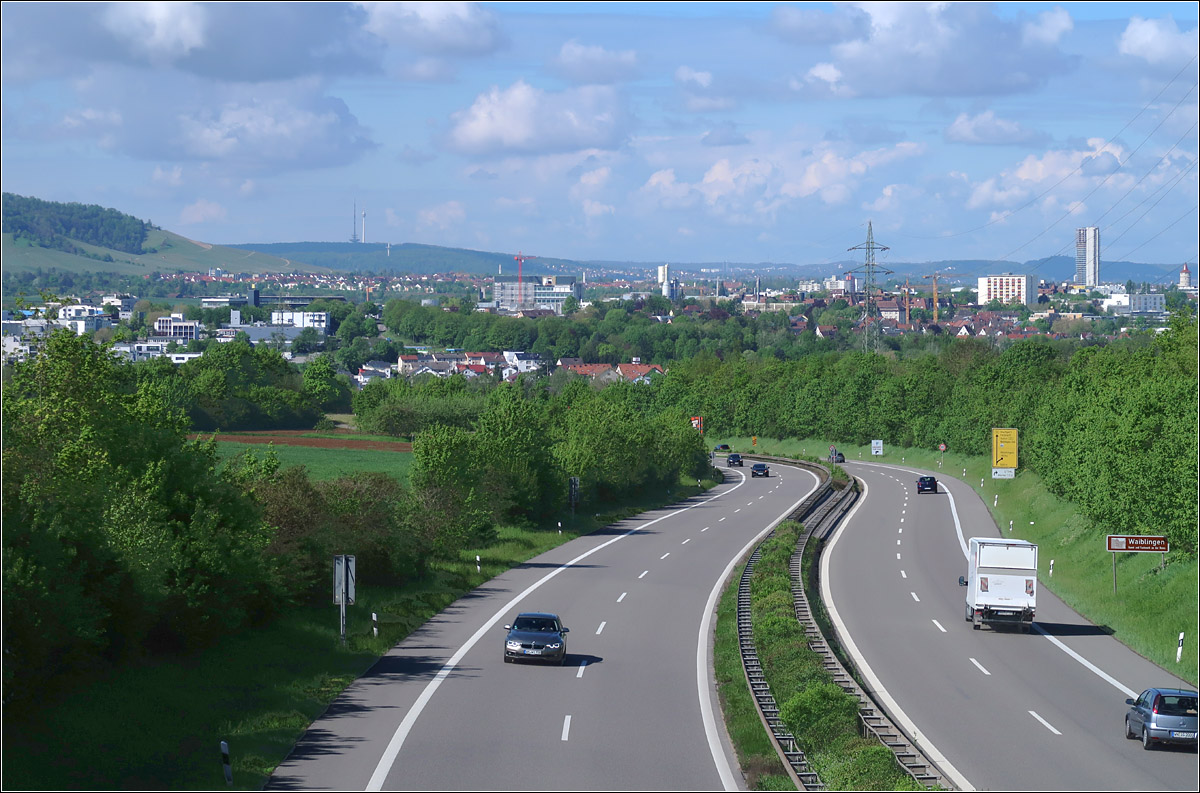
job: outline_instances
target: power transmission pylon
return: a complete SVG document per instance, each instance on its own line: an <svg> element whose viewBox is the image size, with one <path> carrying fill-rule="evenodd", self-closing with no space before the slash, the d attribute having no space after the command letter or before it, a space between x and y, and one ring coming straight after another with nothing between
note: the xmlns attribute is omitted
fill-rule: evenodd
<svg viewBox="0 0 1200 793"><path fill-rule="evenodd" d="M887 274L893 274L893 271L877 266L875 260L875 252L890 250L887 246L879 245L874 242L872 221L868 221L868 237L866 242L848 249L850 251L865 250L865 261L863 267L848 272L864 272L866 296L862 321L863 348L865 352L878 352L880 344L880 330L877 304L873 305L874 293L876 289L875 278L877 271Z"/></svg>

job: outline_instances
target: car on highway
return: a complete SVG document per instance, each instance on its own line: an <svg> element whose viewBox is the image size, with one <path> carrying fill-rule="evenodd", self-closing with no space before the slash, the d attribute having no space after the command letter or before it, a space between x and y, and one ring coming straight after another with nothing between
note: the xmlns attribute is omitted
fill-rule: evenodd
<svg viewBox="0 0 1200 793"><path fill-rule="evenodd" d="M920 476L916 483L917 494L927 492L938 493L938 484L936 478L932 476Z"/></svg>
<svg viewBox="0 0 1200 793"><path fill-rule="evenodd" d="M714 452L728 452L731 448L729 444L719 444L714 447Z"/></svg>
<svg viewBox="0 0 1200 793"><path fill-rule="evenodd" d="M727 457L727 467L737 466L744 467L744 462L740 454L736 453L730 453Z"/></svg>
<svg viewBox="0 0 1200 793"><path fill-rule="evenodd" d="M844 463L845 459L844 454L840 452L836 452L834 456L833 463Z"/></svg>
<svg viewBox="0 0 1200 793"><path fill-rule="evenodd" d="M758 462L760 463L754 463L751 468L751 477L763 476L764 477L769 477L769 467L764 463Z"/></svg>
<svg viewBox="0 0 1200 793"><path fill-rule="evenodd" d="M557 614L543 612L527 612L518 614L513 623L504 626L508 633L505 640L504 661L510 663L516 660L533 660L546 661L562 665L566 656L565 634L570 630L563 625Z"/></svg>
<svg viewBox="0 0 1200 793"><path fill-rule="evenodd" d="M1125 716L1125 736L1129 739L1140 739L1144 750L1149 750L1161 743L1172 743L1197 746L1197 692L1188 690L1172 688L1148 688L1136 699L1126 699L1125 703L1130 706Z"/></svg>

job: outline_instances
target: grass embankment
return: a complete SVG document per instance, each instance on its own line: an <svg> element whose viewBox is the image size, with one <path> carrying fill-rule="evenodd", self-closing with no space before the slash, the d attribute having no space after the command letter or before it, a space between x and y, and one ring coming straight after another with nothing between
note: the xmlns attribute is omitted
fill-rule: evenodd
<svg viewBox="0 0 1200 793"><path fill-rule="evenodd" d="M380 472L388 474L408 485L412 458L411 453L382 450L330 449L278 444L271 444L270 448L274 451L282 469L300 465L305 466L311 479L321 481L335 479L341 476L359 472ZM249 449L261 457L267 446L263 444L236 443L234 434L220 436L216 445L219 458L223 460L242 455ZM315 434L311 437L325 437Z"/></svg>
<svg viewBox="0 0 1200 793"><path fill-rule="evenodd" d="M674 491L611 512L564 521L561 536L554 527L537 530L501 528L499 540L486 548L466 550L455 560L437 564L431 579L401 588L385 589L359 586L356 605L348 608L348 644L343 647L338 638L338 610L329 604L294 608L267 626L228 637L206 651L185 657L163 658L77 681L67 690L47 692L23 713L7 707L4 716L3 778L6 789L223 789L219 741L229 741L235 789L258 790L311 722L383 653L450 603L496 575L547 550L623 518L701 492L697 485L681 483ZM380 637L371 637L371 612L380 615ZM476 554L483 569L476 573Z"/></svg>
<svg viewBox="0 0 1200 793"><path fill-rule="evenodd" d="M714 671L724 722L750 790L795 790L794 786L763 725L745 678L741 660L737 626L737 601L740 574L733 577L723 593L718 605L714 645Z"/></svg>
<svg viewBox="0 0 1200 793"><path fill-rule="evenodd" d="M1131 553L1116 556L1116 594L1113 585L1113 556L1105 550L1105 533L1080 514L1074 505L1049 493L1036 473L1019 468L1013 480L991 480L991 462L985 457L886 447L884 456L872 457L869 446L856 446L817 439L779 441L760 437L753 447L750 438L712 439L729 443L739 452L791 457L826 456L830 445L836 445L849 462L873 462L910 466L967 482L978 492L1005 536L1028 540L1040 545L1039 581L1080 614L1109 631L1129 648L1195 686L1198 682L1198 560L1172 556L1162 570L1159 554ZM1175 660L1180 633L1185 634L1181 662ZM964 525L964 535L991 533L978 531ZM1055 563L1052 577L1049 571L1051 559Z"/></svg>
<svg viewBox="0 0 1200 793"><path fill-rule="evenodd" d="M765 676L780 708L780 716L798 742L812 769L831 790L922 790L921 786L899 766L893 753L872 736L864 738L860 733L858 698L843 691L824 667L822 657L810 649L803 629L795 617L789 562L804 528L798 523L786 520L760 547L761 556L751 579L751 607L755 644Z"/></svg>

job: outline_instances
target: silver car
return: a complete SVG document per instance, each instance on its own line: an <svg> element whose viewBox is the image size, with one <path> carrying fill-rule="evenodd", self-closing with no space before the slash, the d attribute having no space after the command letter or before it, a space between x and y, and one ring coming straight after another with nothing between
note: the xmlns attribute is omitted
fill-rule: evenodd
<svg viewBox="0 0 1200 793"><path fill-rule="evenodd" d="M1146 690L1136 699L1126 699L1125 703L1130 706L1125 718L1125 736L1129 739L1141 739L1143 749L1149 750L1159 743L1177 743L1195 746L1197 742L1197 692L1171 688L1151 688Z"/></svg>

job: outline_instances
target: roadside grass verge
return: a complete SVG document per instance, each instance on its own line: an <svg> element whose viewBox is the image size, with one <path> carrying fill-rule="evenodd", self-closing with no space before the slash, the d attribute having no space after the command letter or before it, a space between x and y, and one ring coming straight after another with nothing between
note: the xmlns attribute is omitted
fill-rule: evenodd
<svg viewBox="0 0 1200 793"><path fill-rule="evenodd" d="M821 656L809 648L804 630L795 617L789 562L804 528L798 523L786 520L760 547L760 558L751 580L751 607L755 644L767 681L779 705L781 718L802 748L811 767L830 790L921 790L925 789L901 768L893 753L873 736L865 737L861 734L858 697L841 690L824 667Z"/></svg>
<svg viewBox="0 0 1200 793"><path fill-rule="evenodd" d="M718 605L714 644L714 673L725 726L736 753L750 790L796 790L762 723L743 671L737 630L737 594L743 564L727 584Z"/></svg>
<svg viewBox="0 0 1200 793"><path fill-rule="evenodd" d="M274 452L279 461L281 469L301 465L306 467L311 479L323 481L362 472L382 472L390 475L407 485L409 481L412 458L411 452L397 452L382 450L331 449L277 444L249 444L219 439L216 444L217 454L222 461L240 455L251 449L260 459L269 447Z"/></svg>
<svg viewBox="0 0 1200 793"><path fill-rule="evenodd" d="M965 481L980 495L1004 536L1028 540L1039 545L1039 582L1096 625L1111 632L1119 641L1164 669L1196 686L1200 680L1198 672L1198 561L1171 554L1164 570L1160 554L1136 553L1116 555L1116 593L1113 587L1113 555L1106 551L1105 532L1081 515L1074 505L1051 494L1034 472L1019 468L1013 480L992 480L989 458L929 450L887 448L882 456L872 457L869 446L857 446L816 439L779 441L760 437L755 447L749 438L711 439L731 444L736 451L780 456L827 457L829 445L835 445L849 460L909 466ZM984 531L963 526L964 537L990 533L991 527ZM1183 656L1178 664L1175 659L1180 633L1184 634ZM1050 560L1054 560L1054 573L1050 574Z"/></svg>
<svg viewBox="0 0 1200 793"><path fill-rule="evenodd" d="M26 709L5 708L3 724L3 777L5 789L217 789L225 787L218 743L229 741L235 789L258 790L308 727L344 689L400 640L473 588L502 572L562 543L633 514L687 498L714 486L711 479L698 486L692 482L603 514L564 519L561 536L554 525L537 529L504 527L493 546L464 551L457 561L436 564L430 578L401 588L359 587L355 606L347 607L348 641L343 647L338 636L338 609L327 603L294 607L260 628L229 635L214 646L189 656L165 657L116 669L96 670L90 677L74 679L58 690L47 690ZM380 637L371 636L371 612L379 613ZM476 573L475 554L480 555L482 570Z"/></svg>

